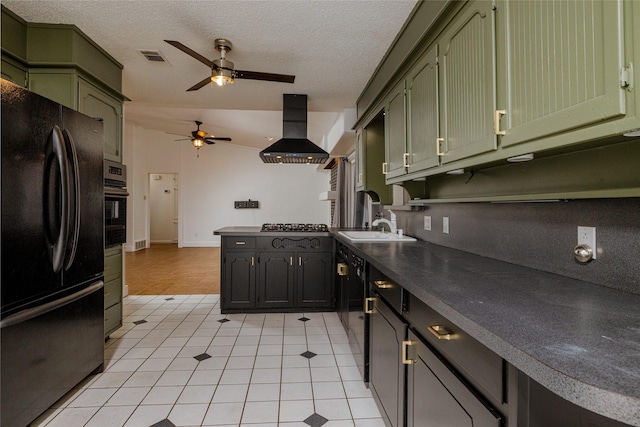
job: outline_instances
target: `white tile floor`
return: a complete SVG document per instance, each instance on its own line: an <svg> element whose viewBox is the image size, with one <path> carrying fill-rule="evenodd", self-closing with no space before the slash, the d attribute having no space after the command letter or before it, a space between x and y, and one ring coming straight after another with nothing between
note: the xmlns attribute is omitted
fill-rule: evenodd
<svg viewBox="0 0 640 427"><path fill-rule="evenodd" d="M124 299L124 324L105 344L105 371L91 377L58 402L31 425L53 427L99 426L118 427L178 426L345 427L380 427L384 425L370 392L363 383L348 345L347 337L336 313L220 314L218 295L178 295L174 296L129 296ZM300 355L308 351L315 353L310 359ZM200 355L204 360L193 358ZM309 321L297 320L304 317Z"/></svg>

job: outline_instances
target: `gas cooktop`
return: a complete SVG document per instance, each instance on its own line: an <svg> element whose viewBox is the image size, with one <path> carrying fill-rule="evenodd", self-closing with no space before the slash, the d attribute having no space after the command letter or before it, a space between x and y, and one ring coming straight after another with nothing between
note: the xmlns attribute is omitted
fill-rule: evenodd
<svg viewBox="0 0 640 427"><path fill-rule="evenodd" d="M261 231L278 232L328 232L328 226L325 224L307 224L289 223L285 224L279 223L267 223L262 225Z"/></svg>

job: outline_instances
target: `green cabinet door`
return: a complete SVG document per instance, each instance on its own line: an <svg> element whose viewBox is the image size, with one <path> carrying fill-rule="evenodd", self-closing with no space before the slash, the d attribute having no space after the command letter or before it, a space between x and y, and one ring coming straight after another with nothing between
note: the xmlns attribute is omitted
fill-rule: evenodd
<svg viewBox="0 0 640 427"><path fill-rule="evenodd" d="M363 136L363 128L356 129L355 165L356 171L355 188L356 191L365 191L365 154Z"/></svg>
<svg viewBox="0 0 640 427"><path fill-rule="evenodd" d="M622 53L622 2L605 0L596 1L505 1L498 3L499 43L505 43L499 55L499 84L503 85L504 99L500 101L506 113L501 122L502 129L506 131L501 140L501 146L509 146L611 119L625 114L625 91L620 84L620 70L623 65ZM543 144L538 148L550 148Z"/></svg>
<svg viewBox="0 0 640 427"><path fill-rule="evenodd" d="M437 45L433 45L410 71L406 80L407 102L407 146L409 154L408 171L410 173L419 171L440 165L437 147L439 134L439 113L437 59Z"/></svg>
<svg viewBox="0 0 640 427"><path fill-rule="evenodd" d="M104 157L110 160L121 162L122 158L121 145L122 147L122 103L86 81L78 79L78 111L87 115L101 120L104 125Z"/></svg>
<svg viewBox="0 0 640 427"><path fill-rule="evenodd" d="M406 174L407 157L408 155L406 148L406 122L405 99L405 81L401 80L394 88L388 97L385 107L385 131L386 149L384 170L387 180Z"/></svg>
<svg viewBox="0 0 640 427"><path fill-rule="evenodd" d="M447 163L497 149L497 137L494 132L493 121L495 109L495 21L492 1L475 1L467 5L446 28L439 40L441 51L439 69L442 130L444 154L441 162Z"/></svg>

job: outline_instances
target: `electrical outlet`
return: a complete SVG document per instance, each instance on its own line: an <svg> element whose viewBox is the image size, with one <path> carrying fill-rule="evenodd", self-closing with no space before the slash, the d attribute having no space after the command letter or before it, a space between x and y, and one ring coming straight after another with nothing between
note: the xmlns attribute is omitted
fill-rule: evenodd
<svg viewBox="0 0 640 427"><path fill-rule="evenodd" d="M592 250L592 259L596 259L597 250L596 245L596 228L594 227L578 226L578 236L577 240L578 245L585 245L589 246Z"/></svg>
<svg viewBox="0 0 640 427"><path fill-rule="evenodd" d="M424 230L429 231L431 231L431 216L424 216Z"/></svg>
<svg viewBox="0 0 640 427"><path fill-rule="evenodd" d="M443 233L448 234L449 234L449 217L443 217Z"/></svg>

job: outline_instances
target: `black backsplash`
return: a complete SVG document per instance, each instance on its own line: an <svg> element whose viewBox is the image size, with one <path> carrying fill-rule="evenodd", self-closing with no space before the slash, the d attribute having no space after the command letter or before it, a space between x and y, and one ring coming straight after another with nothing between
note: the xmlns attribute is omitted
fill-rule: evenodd
<svg viewBox="0 0 640 427"><path fill-rule="evenodd" d="M435 204L428 206L423 210L397 211L398 228L403 228L407 234L429 242L528 267L550 272L631 293L640 294L640 198L575 200L555 202L515 203L469 203ZM574 260L573 249L577 243L577 226L596 226L597 259L587 264L579 264ZM450 217L450 234L444 234L442 230L443 216ZM424 231L424 215L431 215L432 231Z"/></svg>

